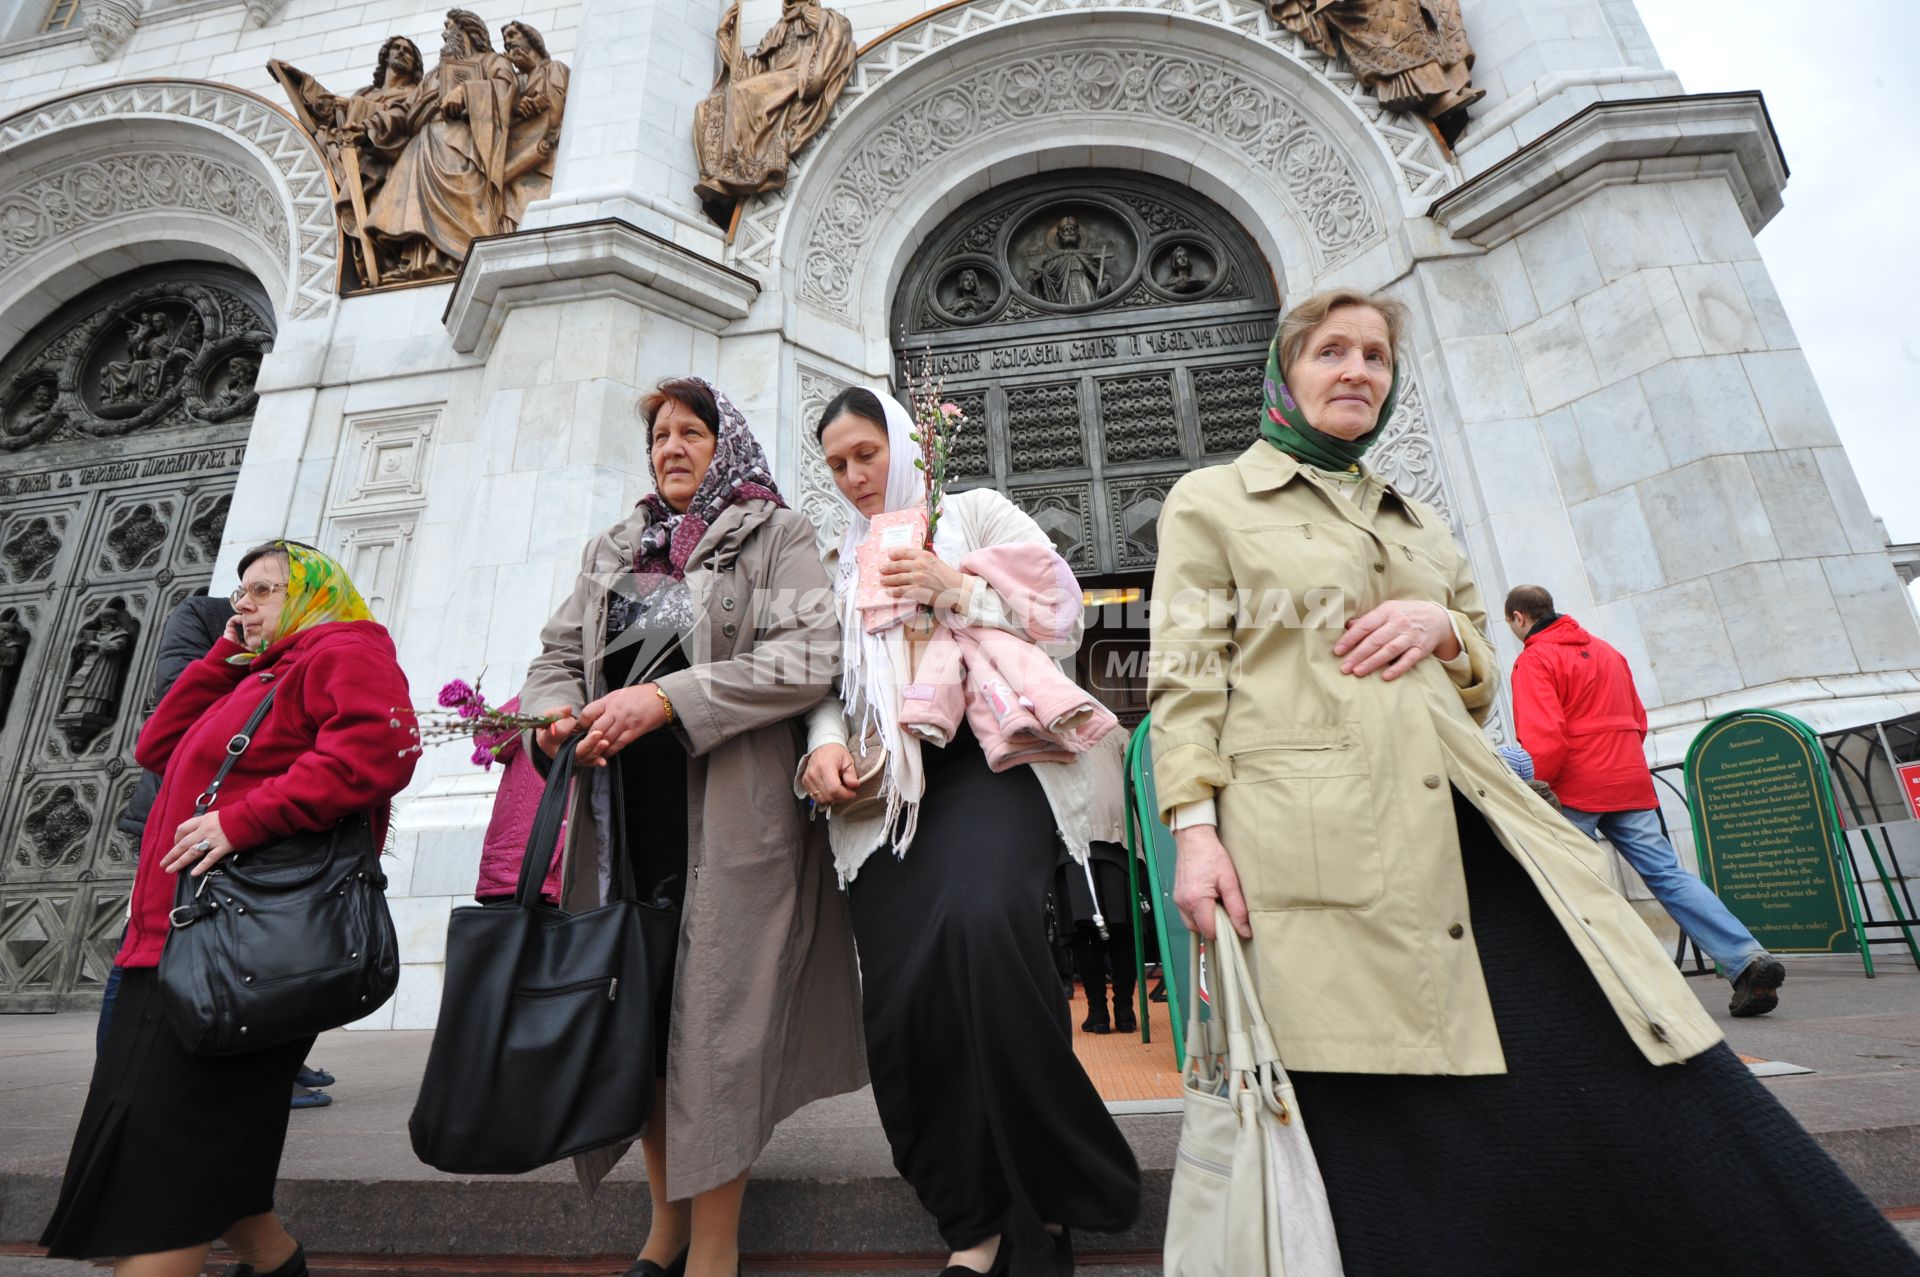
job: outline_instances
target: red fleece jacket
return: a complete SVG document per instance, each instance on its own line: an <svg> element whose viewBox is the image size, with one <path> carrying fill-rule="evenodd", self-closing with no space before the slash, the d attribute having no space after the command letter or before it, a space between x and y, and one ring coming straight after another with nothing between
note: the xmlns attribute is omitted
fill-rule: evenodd
<svg viewBox="0 0 1920 1277"><path fill-rule="evenodd" d="M355 810L369 811L377 842L383 842L391 800L410 780L418 755L411 752L409 689L387 630L373 621L329 622L281 639L250 665L230 665L226 659L244 650L224 637L202 658L187 667L147 721L136 745L136 761L163 778L143 837L128 929L117 962L131 968L157 966L168 933L177 877L160 868L180 825L193 816L196 799L224 761L227 746L272 687L276 698L251 743L225 781L213 809L236 850L244 852L294 832L324 830Z"/></svg>
<svg viewBox="0 0 1920 1277"><path fill-rule="evenodd" d="M1648 724L1626 660L1614 647L1588 633L1573 618L1564 616L1528 637L1513 669L1512 688L1517 734L1533 760L1535 777L1549 785L1565 806L1585 811L1601 812L1651 809L1659 805L1642 747Z"/></svg>

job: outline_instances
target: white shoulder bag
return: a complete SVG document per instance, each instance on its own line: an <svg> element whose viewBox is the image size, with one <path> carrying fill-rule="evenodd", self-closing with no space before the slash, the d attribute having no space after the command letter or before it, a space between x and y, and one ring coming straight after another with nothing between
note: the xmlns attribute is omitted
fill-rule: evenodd
<svg viewBox="0 0 1920 1277"><path fill-rule="evenodd" d="M1202 981L1202 947L1198 934L1193 935L1190 966L1194 981L1183 1080L1184 1110L1165 1236L1165 1274L1174 1277L1337 1277L1343 1270L1325 1188L1294 1094L1255 994L1242 945L1224 910L1216 906L1216 941L1210 943L1212 1018L1202 1021L1197 987Z"/></svg>

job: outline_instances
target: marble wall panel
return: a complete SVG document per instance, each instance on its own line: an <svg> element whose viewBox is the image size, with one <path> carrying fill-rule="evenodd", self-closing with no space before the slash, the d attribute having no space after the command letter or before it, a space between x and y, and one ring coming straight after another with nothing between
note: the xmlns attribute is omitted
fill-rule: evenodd
<svg viewBox="0 0 1920 1277"><path fill-rule="evenodd" d="M1600 384L1593 347L1578 318L1575 306L1564 306L1513 332L1512 343L1525 375L1527 388L1536 411L1550 411L1595 391Z"/></svg>
<svg viewBox="0 0 1920 1277"><path fill-rule="evenodd" d="M1662 701L1667 704L1711 696L1738 689L1743 683L1711 583L1703 578L1684 582L1634 597L1633 604Z"/></svg>
<svg viewBox="0 0 1920 1277"><path fill-rule="evenodd" d="M1748 463L1768 518L1783 553L1794 557L1845 554L1851 550L1839 515L1830 496L1818 459L1810 449L1750 454Z"/></svg>
<svg viewBox="0 0 1920 1277"><path fill-rule="evenodd" d="M1572 413L1594 487L1602 493L1669 470L1672 466L1639 380L1628 378L1582 398L1572 406Z"/></svg>
<svg viewBox="0 0 1920 1277"><path fill-rule="evenodd" d="M1744 683L1756 687L1805 675L1810 657L1818 659L1823 673L1850 673L1857 669L1849 642L1817 560L1793 560L1744 565L1711 575L1710 580Z"/></svg>
<svg viewBox="0 0 1920 1277"><path fill-rule="evenodd" d="M1678 582L1746 563L1777 559L1781 553L1744 457L1718 455L1649 478L1638 484L1643 509L1667 580Z"/></svg>
<svg viewBox="0 0 1920 1277"><path fill-rule="evenodd" d="M1643 373L1640 380L1665 452L1677 467L1710 456L1766 451L1774 445L1739 356L1715 356L1669 361Z"/></svg>
<svg viewBox="0 0 1920 1277"><path fill-rule="evenodd" d="M1860 669L1864 671L1910 670L1920 666L1920 629L1916 629L1913 606L1892 570L1885 553L1830 557L1820 561Z"/></svg>
<svg viewBox="0 0 1920 1277"><path fill-rule="evenodd" d="M1627 486L1572 506L1569 511L1596 601L1606 605L1668 584L1635 486Z"/></svg>
<svg viewBox="0 0 1920 1277"><path fill-rule="evenodd" d="M1672 274L1706 354L1725 354L1764 349L1766 342L1735 264L1718 262L1698 265L1675 267Z"/></svg>
<svg viewBox="0 0 1920 1277"><path fill-rule="evenodd" d="M1774 442L1780 448L1821 448L1838 445L1839 438L1809 364L1801 350L1779 350L1742 355L1741 362Z"/></svg>

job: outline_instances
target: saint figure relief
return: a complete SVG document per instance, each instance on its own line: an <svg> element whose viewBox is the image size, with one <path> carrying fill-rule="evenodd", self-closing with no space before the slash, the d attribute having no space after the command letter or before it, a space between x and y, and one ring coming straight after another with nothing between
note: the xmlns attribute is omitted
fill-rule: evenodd
<svg viewBox="0 0 1920 1277"><path fill-rule="evenodd" d="M523 79L509 135L506 175L509 205L506 217L517 228L528 204L551 193L556 151L570 78L569 67L550 58L540 32L522 22L510 22L501 29L503 50Z"/></svg>
<svg viewBox="0 0 1920 1277"><path fill-rule="evenodd" d="M4 727L15 692L18 687L31 639L30 631L18 620L18 611L10 608L0 613L0 727Z"/></svg>
<svg viewBox="0 0 1920 1277"><path fill-rule="evenodd" d="M1418 112L1436 121L1479 100L1486 92L1469 84L1474 55L1468 42L1458 0L1268 0L1274 18L1330 58L1343 60L1386 109ZM1466 120L1459 116L1449 136L1456 136Z"/></svg>
<svg viewBox="0 0 1920 1277"><path fill-rule="evenodd" d="M126 359L107 363L100 371L100 391L103 404L151 403L173 386L198 351L204 336L204 325L197 315L189 315L176 328L163 312L148 312L132 318L126 331Z"/></svg>
<svg viewBox="0 0 1920 1277"><path fill-rule="evenodd" d="M1092 304L1110 292L1116 283L1108 266L1113 251L1104 244L1089 239L1083 246L1083 233L1076 217L1069 215L1062 218L1048 233L1046 250L1029 276L1028 288L1043 300L1060 305L1075 306Z"/></svg>
<svg viewBox="0 0 1920 1277"><path fill-rule="evenodd" d="M709 96L695 108L695 141L701 176L695 188L714 220L724 222L740 199L784 186L791 158L822 129L850 75L856 51L849 19L813 0L785 0L783 13L750 56L744 55L739 40L740 2L734 0L716 34L723 66Z"/></svg>
<svg viewBox="0 0 1920 1277"><path fill-rule="evenodd" d="M370 83L345 97L331 93L313 77L284 62L272 59L267 68L287 92L301 124L319 145L334 178L336 214L354 256L360 280L372 282L378 278L377 264L370 270L366 259L362 215L387 176L391 161L362 145L368 120L378 111L403 104L420 86L424 65L418 46L405 36L394 36L382 44Z"/></svg>
<svg viewBox="0 0 1920 1277"><path fill-rule="evenodd" d="M79 631L55 721L74 751L80 751L115 721L127 670L140 626L126 608L124 599L116 597Z"/></svg>

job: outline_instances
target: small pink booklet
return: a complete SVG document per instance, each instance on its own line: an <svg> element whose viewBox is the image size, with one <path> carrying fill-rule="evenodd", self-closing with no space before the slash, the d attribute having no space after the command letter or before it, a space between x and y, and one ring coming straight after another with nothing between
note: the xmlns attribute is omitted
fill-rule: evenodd
<svg viewBox="0 0 1920 1277"><path fill-rule="evenodd" d="M925 544L928 514L922 505L908 508L879 514L872 519L868 534L857 549L858 576L856 590L856 605L866 615L866 632L874 633L900 623L919 609L919 603L892 596L880 582L880 573L892 550L918 548Z"/></svg>

